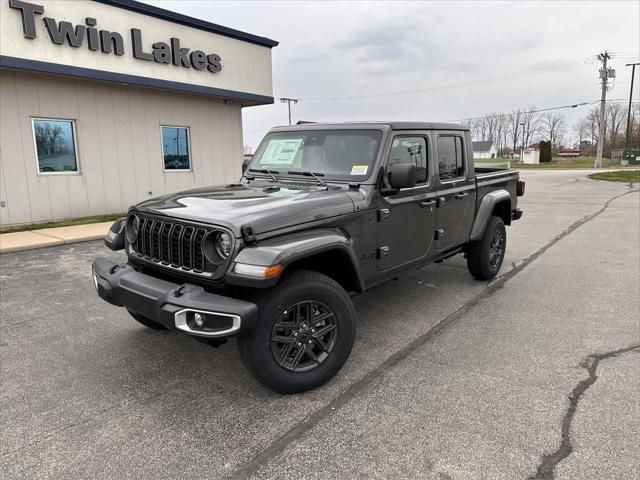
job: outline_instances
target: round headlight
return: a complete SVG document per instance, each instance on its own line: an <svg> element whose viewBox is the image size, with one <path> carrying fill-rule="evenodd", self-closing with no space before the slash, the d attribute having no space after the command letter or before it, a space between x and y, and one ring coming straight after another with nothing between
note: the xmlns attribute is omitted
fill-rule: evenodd
<svg viewBox="0 0 640 480"><path fill-rule="evenodd" d="M129 243L134 243L137 239L139 228L139 218L134 214L128 217L125 229L126 236Z"/></svg>
<svg viewBox="0 0 640 480"><path fill-rule="evenodd" d="M217 254L222 258L225 259L230 255L232 246L232 239L229 234L224 232L220 232L217 236L215 240L215 246Z"/></svg>

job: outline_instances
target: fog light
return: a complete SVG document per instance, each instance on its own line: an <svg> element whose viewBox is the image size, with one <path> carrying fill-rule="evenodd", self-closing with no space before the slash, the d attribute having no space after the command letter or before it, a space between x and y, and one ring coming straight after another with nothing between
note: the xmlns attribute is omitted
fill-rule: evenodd
<svg viewBox="0 0 640 480"><path fill-rule="evenodd" d="M195 325L199 328L202 328L204 324L204 319L202 315L198 313L194 313L194 321Z"/></svg>

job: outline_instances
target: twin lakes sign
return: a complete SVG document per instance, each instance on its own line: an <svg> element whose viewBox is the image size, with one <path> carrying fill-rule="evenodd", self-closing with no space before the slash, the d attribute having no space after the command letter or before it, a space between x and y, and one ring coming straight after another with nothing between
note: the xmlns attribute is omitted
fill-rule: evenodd
<svg viewBox="0 0 640 480"><path fill-rule="evenodd" d="M104 29L98 29L96 17L85 17L85 24L75 25L68 21L59 21L50 17L42 16L45 12L44 6L19 0L9 0L9 6L21 13L23 37L29 39L37 39L36 21L42 20L52 43L59 45L67 44L71 47L80 49L85 43L88 50L121 56L126 55L125 40L121 33ZM150 49L146 49L143 40L143 31L138 28L130 28L131 53L132 57L139 60L210 72L214 74L222 71L222 63L220 55L182 47L180 38L172 37L168 42L158 41L152 44Z"/></svg>

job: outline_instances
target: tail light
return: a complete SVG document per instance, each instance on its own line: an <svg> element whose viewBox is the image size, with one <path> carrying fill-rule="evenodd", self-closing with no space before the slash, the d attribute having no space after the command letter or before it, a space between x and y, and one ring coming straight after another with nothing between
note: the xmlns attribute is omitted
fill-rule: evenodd
<svg viewBox="0 0 640 480"><path fill-rule="evenodd" d="M519 197L524 195L525 193L525 183L526 182L518 180L517 183L516 193Z"/></svg>

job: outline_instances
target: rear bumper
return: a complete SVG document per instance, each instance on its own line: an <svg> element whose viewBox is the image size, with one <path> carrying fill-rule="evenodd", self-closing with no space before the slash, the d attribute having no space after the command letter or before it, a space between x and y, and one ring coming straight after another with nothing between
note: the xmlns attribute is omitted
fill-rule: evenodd
<svg viewBox="0 0 640 480"><path fill-rule="evenodd" d="M165 326L196 337L213 338L223 338L233 336L256 327L258 308L254 303L210 293L199 286L188 284L178 284L153 277L139 272L127 264L117 264L105 258L98 258L92 265L94 283L100 297L107 302L117 306L124 307ZM200 327L194 323L192 316L197 312L210 324Z"/></svg>
<svg viewBox="0 0 640 480"><path fill-rule="evenodd" d="M520 209L516 209L512 211L512 220L517 220L521 218L523 214L523 211Z"/></svg>

